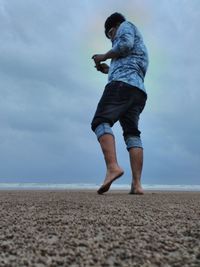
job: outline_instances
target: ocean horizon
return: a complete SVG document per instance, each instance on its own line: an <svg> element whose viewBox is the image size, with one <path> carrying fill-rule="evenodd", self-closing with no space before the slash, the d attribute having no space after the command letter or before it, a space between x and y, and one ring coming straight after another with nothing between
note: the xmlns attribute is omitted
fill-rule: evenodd
<svg viewBox="0 0 200 267"><path fill-rule="evenodd" d="M100 184L90 183L0 183L0 190L28 190L49 190L62 190L91 189L95 190L99 188ZM200 185L195 185L177 184L173 185L167 184L143 184L144 191L145 190L149 190L178 191L200 191ZM114 183L116 184L112 184L111 189L116 190L129 190L130 188L130 184L120 184Z"/></svg>

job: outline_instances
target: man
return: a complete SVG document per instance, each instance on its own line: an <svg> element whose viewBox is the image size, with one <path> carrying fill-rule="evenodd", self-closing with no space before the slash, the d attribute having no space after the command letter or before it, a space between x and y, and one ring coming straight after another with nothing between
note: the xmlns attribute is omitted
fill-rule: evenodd
<svg viewBox="0 0 200 267"><path fill-rule="evenodd" d="M146 102L147 96L144 84L144 79L148 65L148 54L141 35L136 26L130 22L126 21L125 17L119 13L114 13L105 20L105 36L110 39L112 43L112 49L104 54L97 54L92 57L95 62L97 70L108 75L108 83L98 104L97 109L91 124L91 128L95 133L100 144L103 152L107 170L104 182L97 192L101 194L108 191L113 181L123 175L124 171L118 164L117 160L114 135L112 131L112 126L119 120L123 130L123 134L127 149L129 153L130 162L132 173L132 181L130 194L144 194L141 184L141 177L143 162L143 149L138 126L139 116L144 108ZM111 59L110 67L104 63L107 59Z"/></svg>

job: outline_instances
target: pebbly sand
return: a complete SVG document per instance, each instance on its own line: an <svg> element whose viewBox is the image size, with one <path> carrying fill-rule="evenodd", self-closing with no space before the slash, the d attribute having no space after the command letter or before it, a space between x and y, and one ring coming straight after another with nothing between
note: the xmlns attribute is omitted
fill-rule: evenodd
<svg viewBox="0 0 200 267"><path fill-rule="evenodd" d="M127 191L115 191L111 190L103 195L98 195L95 190L57 191L48 190L38 191L0 191L0 266L35 266L39 267L48 266L65 266L69 267L90 266L127 266L159 266L163 267L176 266L200 266L200 192L146 192L144 196L129 195Z"/></svg>

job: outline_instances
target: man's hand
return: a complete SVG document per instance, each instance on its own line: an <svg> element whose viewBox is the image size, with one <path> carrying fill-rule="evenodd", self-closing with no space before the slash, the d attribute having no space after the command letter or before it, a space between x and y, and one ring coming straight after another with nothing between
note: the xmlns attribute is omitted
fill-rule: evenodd
<svg viewBox="0 0 200 267"><path fill-rule="evenodd" d="M102 62L107 60L106 54L96 54L92 56L92 58L95 62L96 65L100 64Z"/></svg>
<svg viewBox="0 0 200 267"><path fill-rule="evenodd" d="M94 61L96 66L95 66L97 70L102 72L103 73L107 74L109 70L109 66L107 64L103 63L100 63L107 60L108 59L118 58L119 56L118 54L111 50L110 49L107 53L103 54L96 54L92 56L92 58Z"/></svg>
<svg viewBox="0 0 200 267"><path fill-rule="evenodd" d="M100 63L107 60L108 59L112 59L117 58L119 57L118 53L114 52L112 49L107 52L108 53L102 54L96 54L92 56L92 58L94 61L97 67L99 67Z"/></svg>
<svg viewBox="0 0 200 267"><path fill-rule="evenodd" d="M100 63L94 67L98 70L96 71L99 71L105 74L108 74L109 70L109 66L107 64L103 63Z"/></svg>
<svg viewBox="0 0 200 267"><path fill-rule="evenodd" d="M92 58L94 60L96 69L99 71L103 72L101 73L107 74L109 70L109 66L107 64L103 63L101 63L101 62L106 60L107 58L106 59L106 54L95 54L97 55L93 55Z"/></svg>

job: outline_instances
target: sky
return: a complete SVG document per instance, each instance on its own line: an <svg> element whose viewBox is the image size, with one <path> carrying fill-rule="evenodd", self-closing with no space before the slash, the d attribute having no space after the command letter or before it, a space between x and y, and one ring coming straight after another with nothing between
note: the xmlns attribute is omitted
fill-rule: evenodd
<svg viewBox="0 0 200 267"><path fill-rule="evenodd" d="M148 98L145 109L141 115L139 127L144 147L144 166L142 180L144 184L200 184L199 174L200 170L200 126L199 121L200 107L199 103L200 95L200 54L199 50L200 0L132 0L109 0L95 1L89 0L75 1L61 0L57 1L43 0L0 0L0 142L0 182L38 182L61 183L92 183L99 184L104 180L105 170L104 159L95 135L91 130L90 125L98 102L102 94L107 81L107 76L96 71L94 64L91 58L93 54L107 52L111 47L111 43L104 35L104 22L109 15L115 12L119 12L125 15L126 19L134 23L142 34L149 53L150 64L145 79L145 86L148 94ZM121 128L117 122L113 128L116 139L116 144L119 164L124 168L125 174L117 183L131 183L131 175L129 163L129 156L123 138Z"/></svg>

